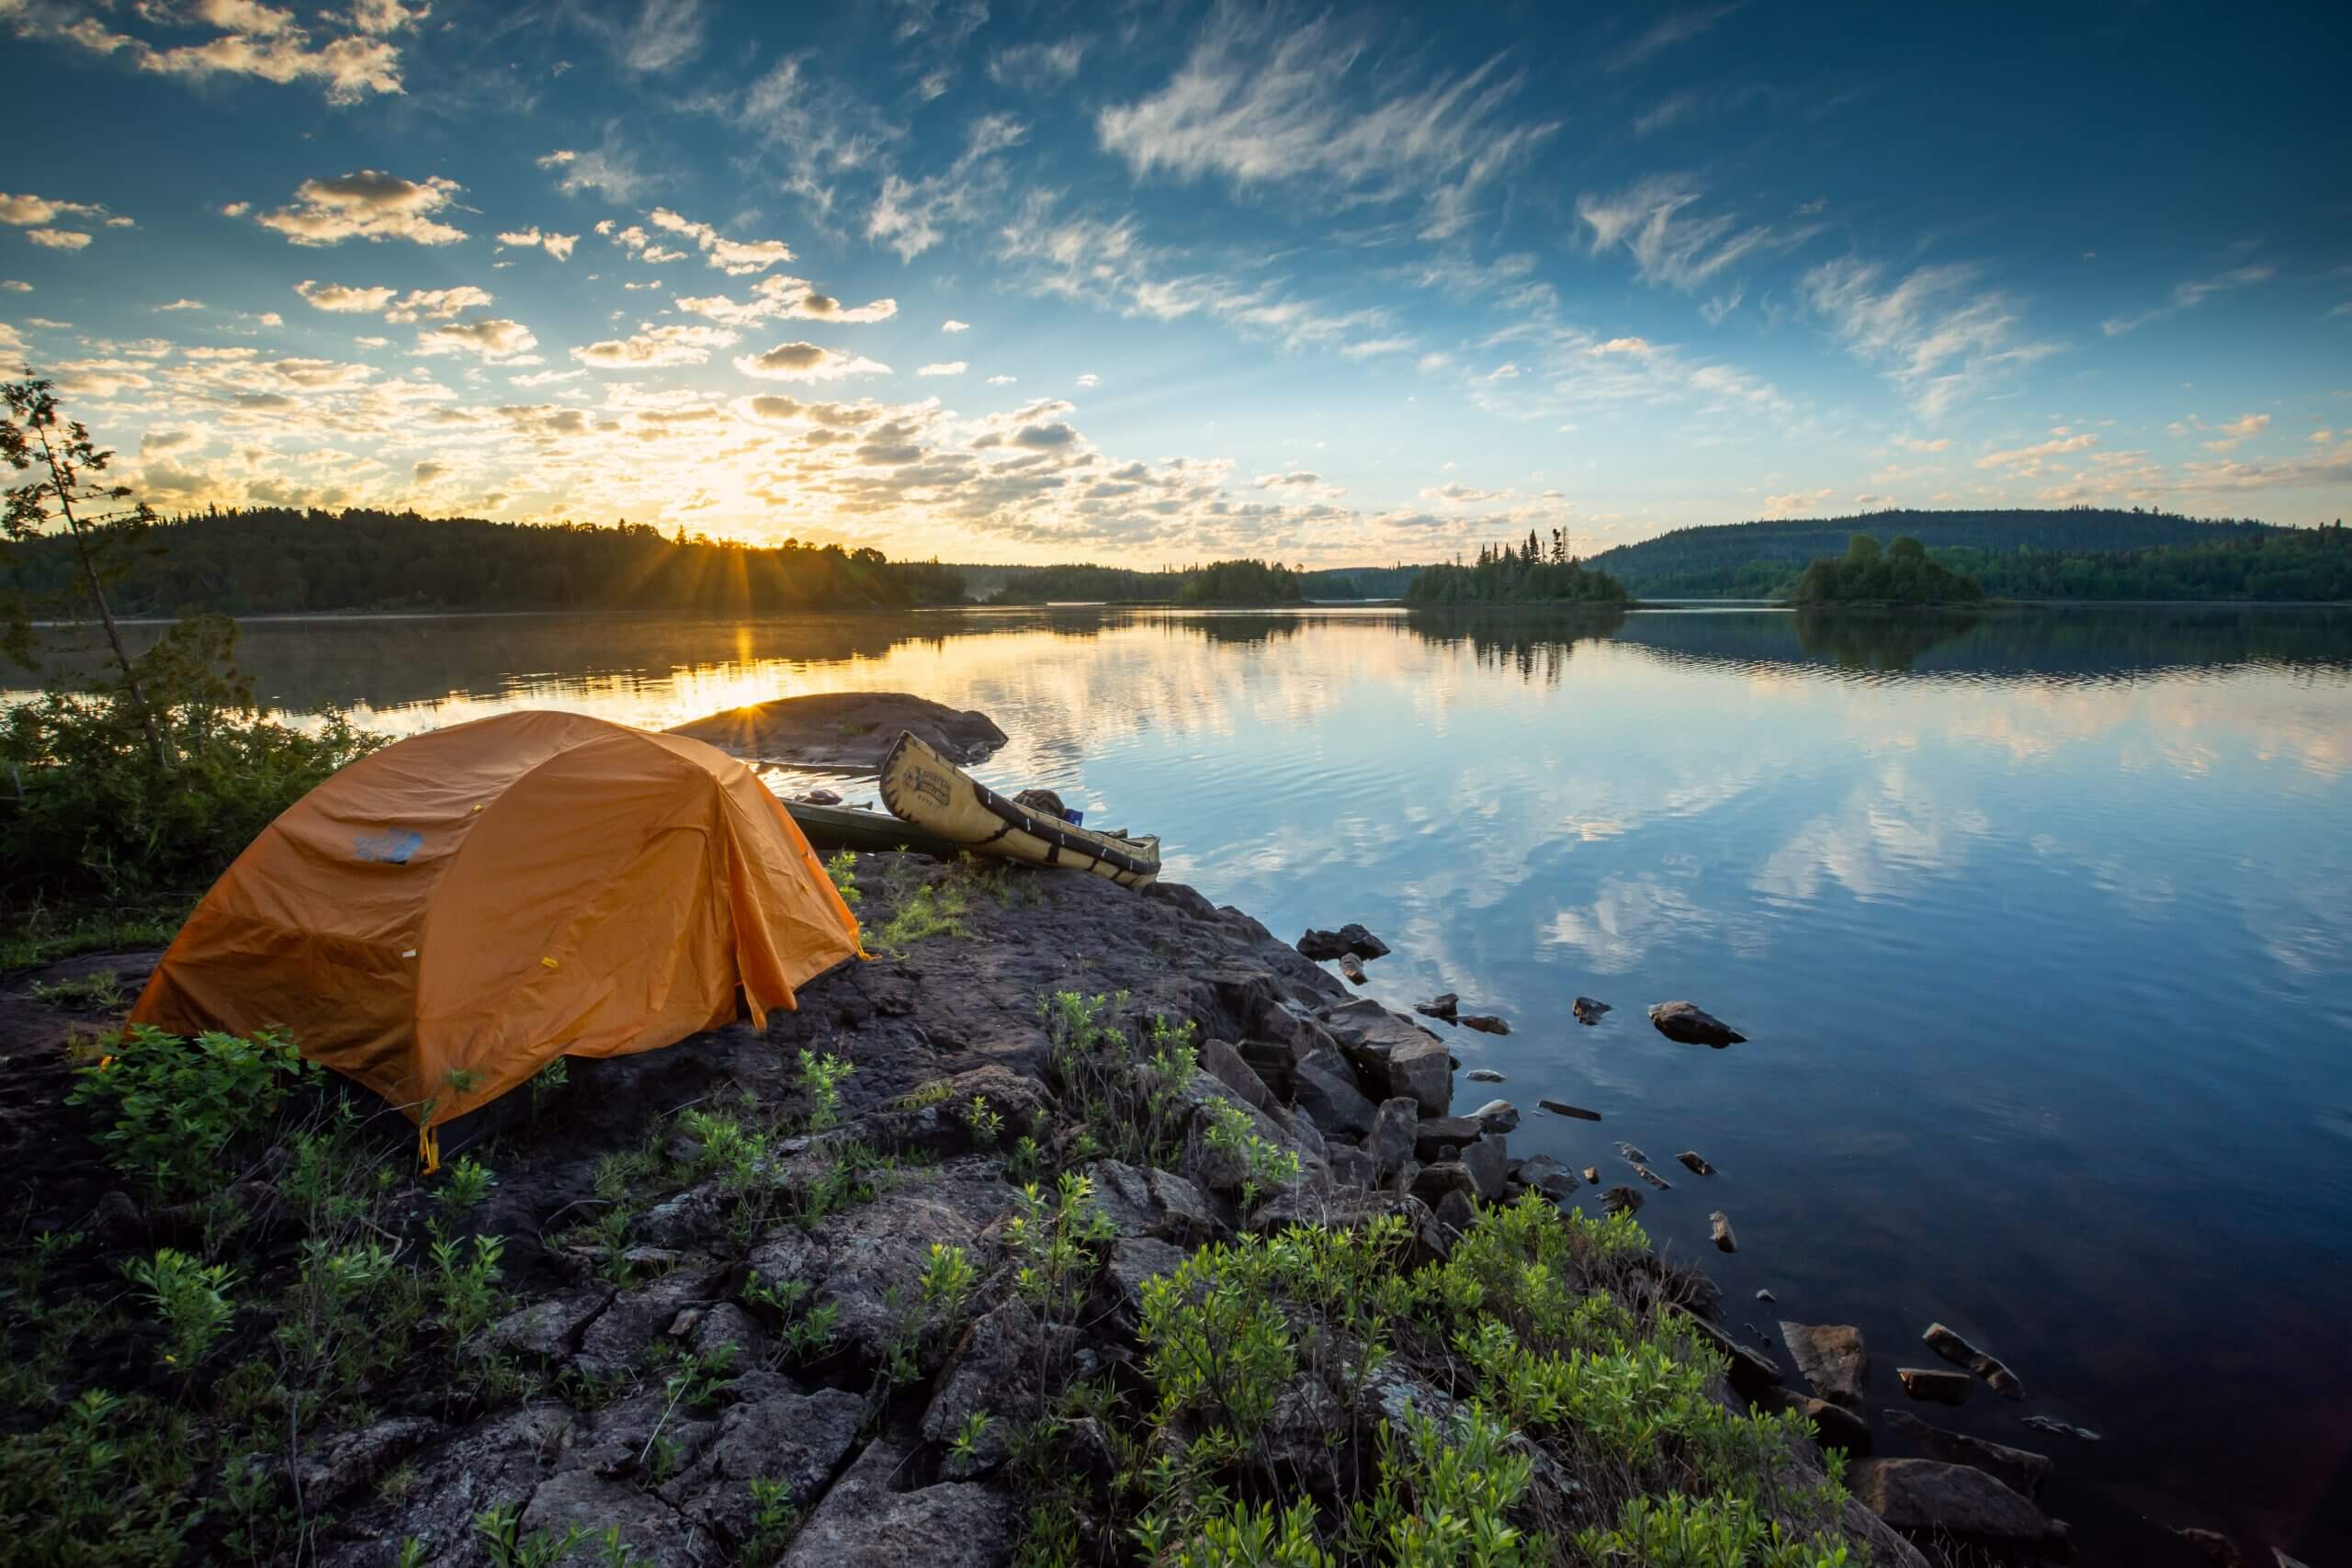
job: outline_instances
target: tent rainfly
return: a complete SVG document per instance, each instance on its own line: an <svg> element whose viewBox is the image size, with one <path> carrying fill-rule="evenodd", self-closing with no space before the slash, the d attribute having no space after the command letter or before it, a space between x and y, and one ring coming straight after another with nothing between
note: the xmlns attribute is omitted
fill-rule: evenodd
<svg viewBox="0 0 2352 1568"><path fill-rule="evenodd" d="M608 1056L659 1048L735 1018L739 990L763 1026L767 1010L794 1008L796 987L861 950L857 923L790 816L745 765L700 742L567 713L526 710L405 739L341 771L277 818L213 886L159 963L130 1019L173 1031L285 1029L304 1055L365 1085L416 1120L427 1168L438 1163L435 1129L522 1084L560 1055Z"/></svg>

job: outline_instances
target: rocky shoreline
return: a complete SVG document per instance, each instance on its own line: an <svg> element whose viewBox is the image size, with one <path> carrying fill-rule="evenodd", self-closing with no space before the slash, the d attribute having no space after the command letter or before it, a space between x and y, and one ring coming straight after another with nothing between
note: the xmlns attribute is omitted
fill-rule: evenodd
<svg viewBox="0 0 2352 1568"><path fill-rule="evenodd" d="M12 1468L70 1443L76 1403L96 1389L122 1398L118 1440L172 1419L194 1432L186 1466L139 1481L164 1546L145 1560L503 1564L565 1540L614 1562L943 1565L1142 1561L1253 1528L1302 1508L1327 1542L1385 1489L1434 1517L1451 1450L1501 1443L1486 1464L1525 1476L1495 1515L1566 1562L1671 1496L1900 1563L1956 1540L2014 1562L2064 1556L2066 1533L2031 1501L2049 1461L1893 1415L1882 1430L1934 1457L1868 1460L1856 1336L1783 1325L1811 1394L1721 1325L1719 1295L1699 1273L1657 1260L1626 1222L1567 1217L1587 1181L1555 1160L1510 1154L1517 1109L1498 1100L1455 1113L1456 1061L1429 1029L1362 997L1249 916L1169 883L1132 894L1096 879L868 854L854 870L872 958L819 978L763 1034L743 1022L640 1056L570 1063L562 1083L509 1096L511 1126L445 1160L483 1172L470 1205L414 1177L396 1117L334 1136L365 1171L346 1209L322 1204L309 1160L341 1115L326 1097L288 1108L287 1130L224 1172L217 1202L170 1207L133 1197L65 1098L100 1023L31 998L30 984L115 971L132 986L153 954L86 958L0 986L1 1159L46 1178L22 1195L21 1235L55 1236L9 1303ZM121 1295L125 1260L183 1247L229 1268L233 1314L197 1372L160 1360L161 1330ZM1579 1356L1647 1357L1704 1393L1615 1459L1556 1408ZM362 1313L314 1361L321 1259L333 1248L416 1277ZM1263 1341L1272 1348L1262 1407L1218 1382ZM1717 1448L1767 1472L1768 1492L1714 1491ZM1178 1376L1188 1335L1205 1347L1206 1383ZM1362 956L1354 927L1308 946Z"/></svg>

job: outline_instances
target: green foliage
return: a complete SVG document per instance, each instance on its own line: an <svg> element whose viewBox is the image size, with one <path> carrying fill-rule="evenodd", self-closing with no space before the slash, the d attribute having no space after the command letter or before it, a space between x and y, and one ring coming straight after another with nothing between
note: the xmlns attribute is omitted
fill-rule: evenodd
<svg viewBox="0 0 2352 1568"><path fill-rule="evenodd" d="M1124 1020L1128 994L1086 996L1073 990L1042 996L1037 1012L1049 1042L1049 1068L1066 1104L1075 1110L1081 1127L1072 1153L1075 1159L1102 1155L1133 1163L1173 1167L1192 1111L1188 1093L1198 1072L1193 1024L1156 1018L1140 1042Z"/></svg>
<svg viewBox="0 0 2352 1568"><path fill-rule="evenodd" d="M930 1247L913 1297L901 1306L892 1336L885 1352L885 1373L893 1386L916 1382L933 1351L961 1328L978 1273L963 1247L933 1243Z"/></svg>
<svg viewBox="0 0 2352 1568"><path fill-rule="evenodd" d="M1552 1561L1546 1544L1509 1522L1533 1482L1533 1456L1507 1424L1492 1418L1474 1401L1460 1405L1447 1423L1407 1408L1399 1427L1385 1424L1380 1430L1379 1483L1372 1497L1357 1506L1349 1523L1351 1537L1385 1546L1385 1560L1397 1568L1526 1568Z"/></svg>
<svg viewBox="0 0 2352 1568"><path fill-rule="evenodd" d="M226 1294L235 1280L234 1269L224 1264L207 1265L175 1249L161 1248L149 1258L129 1258L122 1266L124 1274L139 1287L166 1334L167 1349L161 1359L184 1372L192 1371L231 1324L235 1309Z"/></svg>
<svg viewBox="0 0 2352 1568"><path fill-rule="evenodd" d="M1071 1321L1115 1231L1096 1201L1092 1179L1080 1171L1064 1171L1050 1199L1034 1183L1024 1186L1017 1199L1017 1212L1004 1231L1007 1248L1016 1262L1015 1291L1046 1322Z"/></svg>
<svg viewBox="0 0 2352 1568"><path fill-rule="evenodd" d="M969 1467L977 1461L980 1446L993 1422L992 1416L985 1411L976 1410L969 1414L948 1445L951 1455L960 1465Z"/></svg>
<svg viewBox="0 0 2352 1568"><path fill-rule="evenodd" d="M829 1053L820 1057L803 1048L798 1055L797 1088L809 1102L808 1127L813 1133L829 1130L840 1123L840 1086L856 1071L854 1066Z"/></svg>
<svg viewBox="0 0 2352 1568"><path fill-rule="evenodd" d="M471 1350L476 1337L496 1317L504 1299L499 1284L503 1238L485 1235L472 1236L469 1250L452 1238L435 1237L430 1247L434 1272L430 1284L447 1349L454 1356Z"/></svg>
<svg viewBox="0 0 2352 1568"><path fill-rule="evenodd" d="M431 1195L435 1201L450 1212L460 1213L477 1207L486 1200L497 1179L493 1171L468 1155L457 1159L445 1168L442 1181Z"/></svg>
<svg viewBox="0 0 2352 1568"><path fill-rule="evenodd" d="M873 935L874 946L893 957L902 957L916 942L933 937L967 938L971 934L962 917L968 912L968 896L962 883L952 880L916 887L899 898L889 919Z"/></svg>
<svg viewBox="0 0 2352 1568"><path fill-rule="evenodd" d="M1482 547L1474 565L1456 563L1422 567L1403 592L1405 603L1417 606L1466 604L1622 604L1628 597L1623 582L1573 556L1566 530L1554 530L1548 543L1531 531L1522 546L1507 544Z"/></svg>
<svg viewBox="0 0 2352 1568"><path fill-rule="evenodd" d="M1857 1561L1847 1545L1792 1536L1777 1521L1761 1517L1754 1502L1746 1497L1692 1496L1677 1493L1659 1497L1637 1496L1625 1502L1616 1529L1587 1529L1576 1536L1577 1550L1589 1561L1599 1565L1626 1564L1652 1568L1847 1568Z"/></svg>
<svg viewBox="0 0 2352 1568"><path fill-rule="evenodd" d="M33 1000L65 1010L86 1011L90 1010L115 1011L123 1009L130 999L121 988L119 976L111 969L103 969L55 982L35 982L27 988Z"/></svg>
<svg viewBox="0 0 2352 1568"><path fill-rule="evenodd" d="M235 1156L266 1128L284 1098L302 1082L318 1079L322 1069L301 1061L292 1042L265 1030L247 1039L210 1031L188 1041L148 1026L133 1024L99 1061L78 1070L69 1103L90 1106L108 1162L155 1198L170 1200L212 1191L224 1185Z"/></svg>
<svg viewBox="0 0 2352 1568"><path fill-rule="evenodd" d="M1297 604L1302 597L1300 577L1287 567L1253 558L1219 561L1183 571L1177 581L1174 597L1179 604Z"/></svg>
<svg viewBox="0 0 2352 1568"><path fill-rule="evenodd" d="M1212 1111L1203 1140L1210 1150L1238 1160L1246 1173L1240 1187L1243 1213L1254 1211L1267 1192L1296 1179L1302 1168L1296 1153L1268 1143L1254 1130L1256 1124L1249 1113L1232 1103L1220 1101Z"/></svg>
<svg viewBox="0 0 2352 1568"><path fill-rule="evenodd" d="M559 1055L548 1062L528 1082L531 1117L535 1120L540 1115L544 1103L569 1086L569 1057Z"/></svg>
<svg viewBox="0 0 2352 1568"><path fill-rule="evenodd" d="M45 1428L0 1434L0 1518L10 1560L70 1568L169 1568L183 1557L185 1535L201 1514L183 1505L189 1476L186 1460L175 1453L143 1404L93 1388L85 1392Z"/></svg>
<svg viewBox="0 0 2352 1568"><path fill-rule="evenodd" d="M1150 1562L1173 1563L1178 1568L1339 1568L1340 1560L1322 1549L1316 1533L1316 1509L1311 1500L1299 1498L1280 1513L1271 1505L1229 1504L1226 1509L1192 1522L1189 1539L1169 1541L1170 1520L1148 1516L1134 1532Z"/></svg>
<svg viewBox="0 0 2352 1568"><path fill-rule="evenodd" d="M1900 536L1882 553L1876 538L1865 533L1853 536L1843 559L1819 558L1808 564L1792 596L1797 604L1809 605L1857 602L1912 604L1965 604L1983 599L1982 585L1928 559L1924 547L1917 537Z"/></svg>
<svg viewBox="0 0 2352 1568"><path fill-rule="evenodd" d="M775 1478L753 1478L748 1484L753 1506L752 1527L740 1558L746 1562L769 1562L778 1558L800 1522L799 1511L787 1483Z"/></svg>
<svg viewBox="0 0 2352 1568"><path fill-rule="evenodd" d="M975 1095L967 1110L967 1122L976 1145L983 1148L994 1148L1001 1141L1004 1129L1003 1117L990 1107L985 1096Z"/></svg>
<svg viewBox="0 0 2352 1568"><path fill-rule="evenodd" d="M1267 1249L1256 1238L1245 1236L1238 1245L1207 1247L1173 1272L1145 1280L1140 1341L1147 1353L1147 1371L1159 1398L1156 1419L1164 1427L1185 1417L1204 1429L1215 1451L1236 1456L1267 1427L1281 1392L1299 1369L1291 1323L1278 1301L1263 1289Z"/></svg>
<svg viewBox="0 0 2352 1568"><path fill-rule="evenodd" d="M589 1536L587 1528L574 1524L560 1536L544 1528L523 1533L520 1512L511 1505L497 1505L474 1517L474 1530L493 1568L551 1568L570 1556Z"/></svg>
<svg viewBox="0 0 2352 1568"><path fill-rule="evenodd" d="M830 879L845 904L854 908L862 900L863 895L856 882L856 854L854 851L845 849L825 860L824 866Z"/></svg>

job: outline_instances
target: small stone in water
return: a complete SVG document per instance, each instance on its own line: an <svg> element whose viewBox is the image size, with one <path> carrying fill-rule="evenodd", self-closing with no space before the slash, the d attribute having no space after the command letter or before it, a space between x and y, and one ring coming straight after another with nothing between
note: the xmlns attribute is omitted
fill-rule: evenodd
<svg viewBox="0 0 2352 1568"><path fill-rule="evenodd" d="M1505 1075L1491 1068L1478 1068L1471 1070L1467 1075L1468 1081L1498 1083L1505 1081Z"/></svg>

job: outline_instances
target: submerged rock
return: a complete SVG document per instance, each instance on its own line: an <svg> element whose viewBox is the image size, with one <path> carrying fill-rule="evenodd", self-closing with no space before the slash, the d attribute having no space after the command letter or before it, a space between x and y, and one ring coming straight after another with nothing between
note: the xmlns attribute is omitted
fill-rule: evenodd
<svg viewBox="0 0 2352 1568"><path fill-rule="evenodd" d="M838 806L842 804L842 795L828 788L820 787L810 789L795 797L800 803L821 806Z"/></svg>
<svg viewBox="0 0 2352 1568"><path fill-rule="evenodd" d="M1415 1012L1450 1023L1455 1021L1459 998L1454 993L1445 992L1415 1005Z"/></svg>
<svg viewBox="0 0 2352 1568"><path fill-rule="evenodd" d="M1635 1188L1623 1184L1607 1189L1600 1197L1604 1207L1611 1213L1638 1212L1645 1201L1644 1195Z"/></svg>
<svg viewBox="0 0 2352 1568"><path fill-rule="evenodd" d="M1907 1394L1915 1400L1927 1400L1955 1406L1963 1404L1969 1396L1973 1384L1967 1374L1937 1370L1900 1367L1896 1372Z"/></svg>
<svg viewBox="0 0 2352 1568"><path fill-rule="evenodd" d="M1593 1166L1584 1167L1581 1173L1587 1183L1593 1185L1599 1185L1600 1179L1598 1168Z"/></svg>
<svg viewBox="0 0 2352 1568"><path fill-rule="evenodd" d="M1728 1253L1736 1253L1737 1249L1736 1236L1726 1215L1719 1210L1710 1213L1711 1237L1714 1245L1722 1251Z"/></svg>
<svg viewBox="0 0 2352 1568"><path fill-rule="evenodd" d="M2172 1528L2170 1532L2197 1550L2206 1560L2220 1568L2247 1568L2243 1556L2227 1536L2213 1530L2190 1527ZM2292 1562L2282 1555L2281 1561Z"/></svg>
<svg viewBox="0 0 2352 1568"><path fill-rule="evenodd" d="M1508 1035L1511 1032L1509 1024L1498 1015L1463 1015L1456 1020L1462 1026L1480 1032L1497 1035Z"/></svg>
<svg viewBox="0 0 2352 1568"><path fill-rule="evenodd" d="M1635 1163L1634 1168L1635 1173L1643 1179L1659 1190L1671 1190L1671 1184L1657 1175L1645 1164Z"/></svg>
<svg viewBox="0 0 2352 1568"><path fill-rule="evenodd" d="M1670 1305L1668 1309L1676 1323L1690 1327L1699 1337L1725 1357L1728 1363L1726 1380L1735 1391L1752 1402L1776 1401L1782 1394L1781 1370L1770 1359L1744 1345L1704 1318L1680 1305Z"/></svg>
<svg viewBox="0 0 2352 1568"><path fill-rule="evenodd" d="M1776 1302L1776 1297L1767 1289L1759 1289L1755 1293L1755 1299L1760 1303L1770 1303Z"/></svg>
<svg viewBox="0 0 2352 1568"><path fill-rule="evenodd" d="M1939 1323L1932 1323L1922 1336L1923 1340L1947 1359L1970 1370L1984 1379L1997 1392L2011 1399L2022 1399L2023 1393L2021 1382L2009 1369L1996 1359L1976 1348L1955 1331Z"/></svg>
<svg viewBox="0 0 2352 1568"><path fill-rule="evenodd" d="M1337 961L1337 966L1343 977L1351 984L1361 987L1366 983L1366 976L1361 960L1353 953L1341 953Z"/></svg>
<svg viewBox="0 0 2352 1568"><path fill-rule="evenodd" d="M2101 1433L2042 1415L2030 1415L2021 1418L2022 1425L2055 1435L2068 1437L2081 1441L2097 1442L2103 1440Z"/></svg>
<svg viewBox="0 0 2352 1568"><path fill-rule="evenodd" d="M1596 1025L1604 1015L1613 1010L1611 1005L1583 996L1578 996L1572 1001L1572 1012L1577 1021L1588 1026Z"/></svg>
<svg viewBox="0 0 2352 1568"><path fill-rule="evenodd" d="M1504 1074L1490 1068L1477 1068L1467 1072L1466 1077L1469 1081L1487 1083L1498 1083L1506 1081Z"/></svg>
<svg viewBox="0 0 2352 1568"><path fill-rule="evenodd" d="M1385 955L1392 950L1360 923L1349 923L1336 931L1311 928L1305 931L1295 945L1304 956L1319 961L1339 959L1344 955L1363 959L1371 959Z"/></svg>
<svg viewBox="0 0 2352 1568"><path fill-rule="evenodd" d="M1471 1119L1478 1122L1486 1133L1504 1134L1516 1130L1521 1121L1520 1111L1510 1101L1498 1099L1487 1102L1470 1113Z"/></svg>
<svg viewBox="0 0 2352 1568"><path fill-rule="evenodd" d="M1686 1150L1677 1154L1676 1159L1695 1174L1702 1177L1715 1175L1715 1168L1693 1150Z"/></svg>
<svg viewBox="0 0 2352 1568"><path fill-rule="evenodd" d="M1868 1364L1867 1351L1860 1331L1852 1325L1813 1325L1784 1320L1778 1325L1799 1370L1821 1396L1849 1407L1860 1406Z"/></svg>
<svg viewBox="0 0 2352 1568"><path fill-rule="evenodd" d="M1538 1099L1539 1109L1552 1113L1575 1119L1595 1122L1602 1120L1600 1113L1552 1099Z"/></svg>
<svg viewBox="0 0 2352 1568"><path fill-rule="evenodd" d="M1616 1146L1622 1157L1630 1163L1638 1165L1647 1162L1648 1156L1635 1145L1624 1141L1619 1141Z"/></svg>
<svg viewBox="0 0 2352 1568"><path fill-rule="evenodd" d="M1935 1536L1951 1536L1995 1546L2058 1546L2066 1540L2065 1527L2049 1518L2034 1504L1987 1473L1968 1466L1920 1459L1860 1460L1849 1468L1848 1483L1856 1498L1895 1529Z"/></svg>
<svg viewBox="0 0 2352 1568"><path fill-rule="evenodd" d="M1719 1048L1744 1042L1747 1038L1689 1001L1678 1000L1653 1005L1647 1014L1659 1032L1679 1042Z"/></svg>
<svg viewBox="0 0 2352 1568"><path fill-rule="evenodd" d="M1889 1407L1882 1414L1893 1429L1910 1438L1935 1457L1952 1462L1973 1465L1986 1472L2024 1496L2035 1497L2054 1466L2045 1455L1947 1430L1935 1426L1908 1412Z"/></svg>

